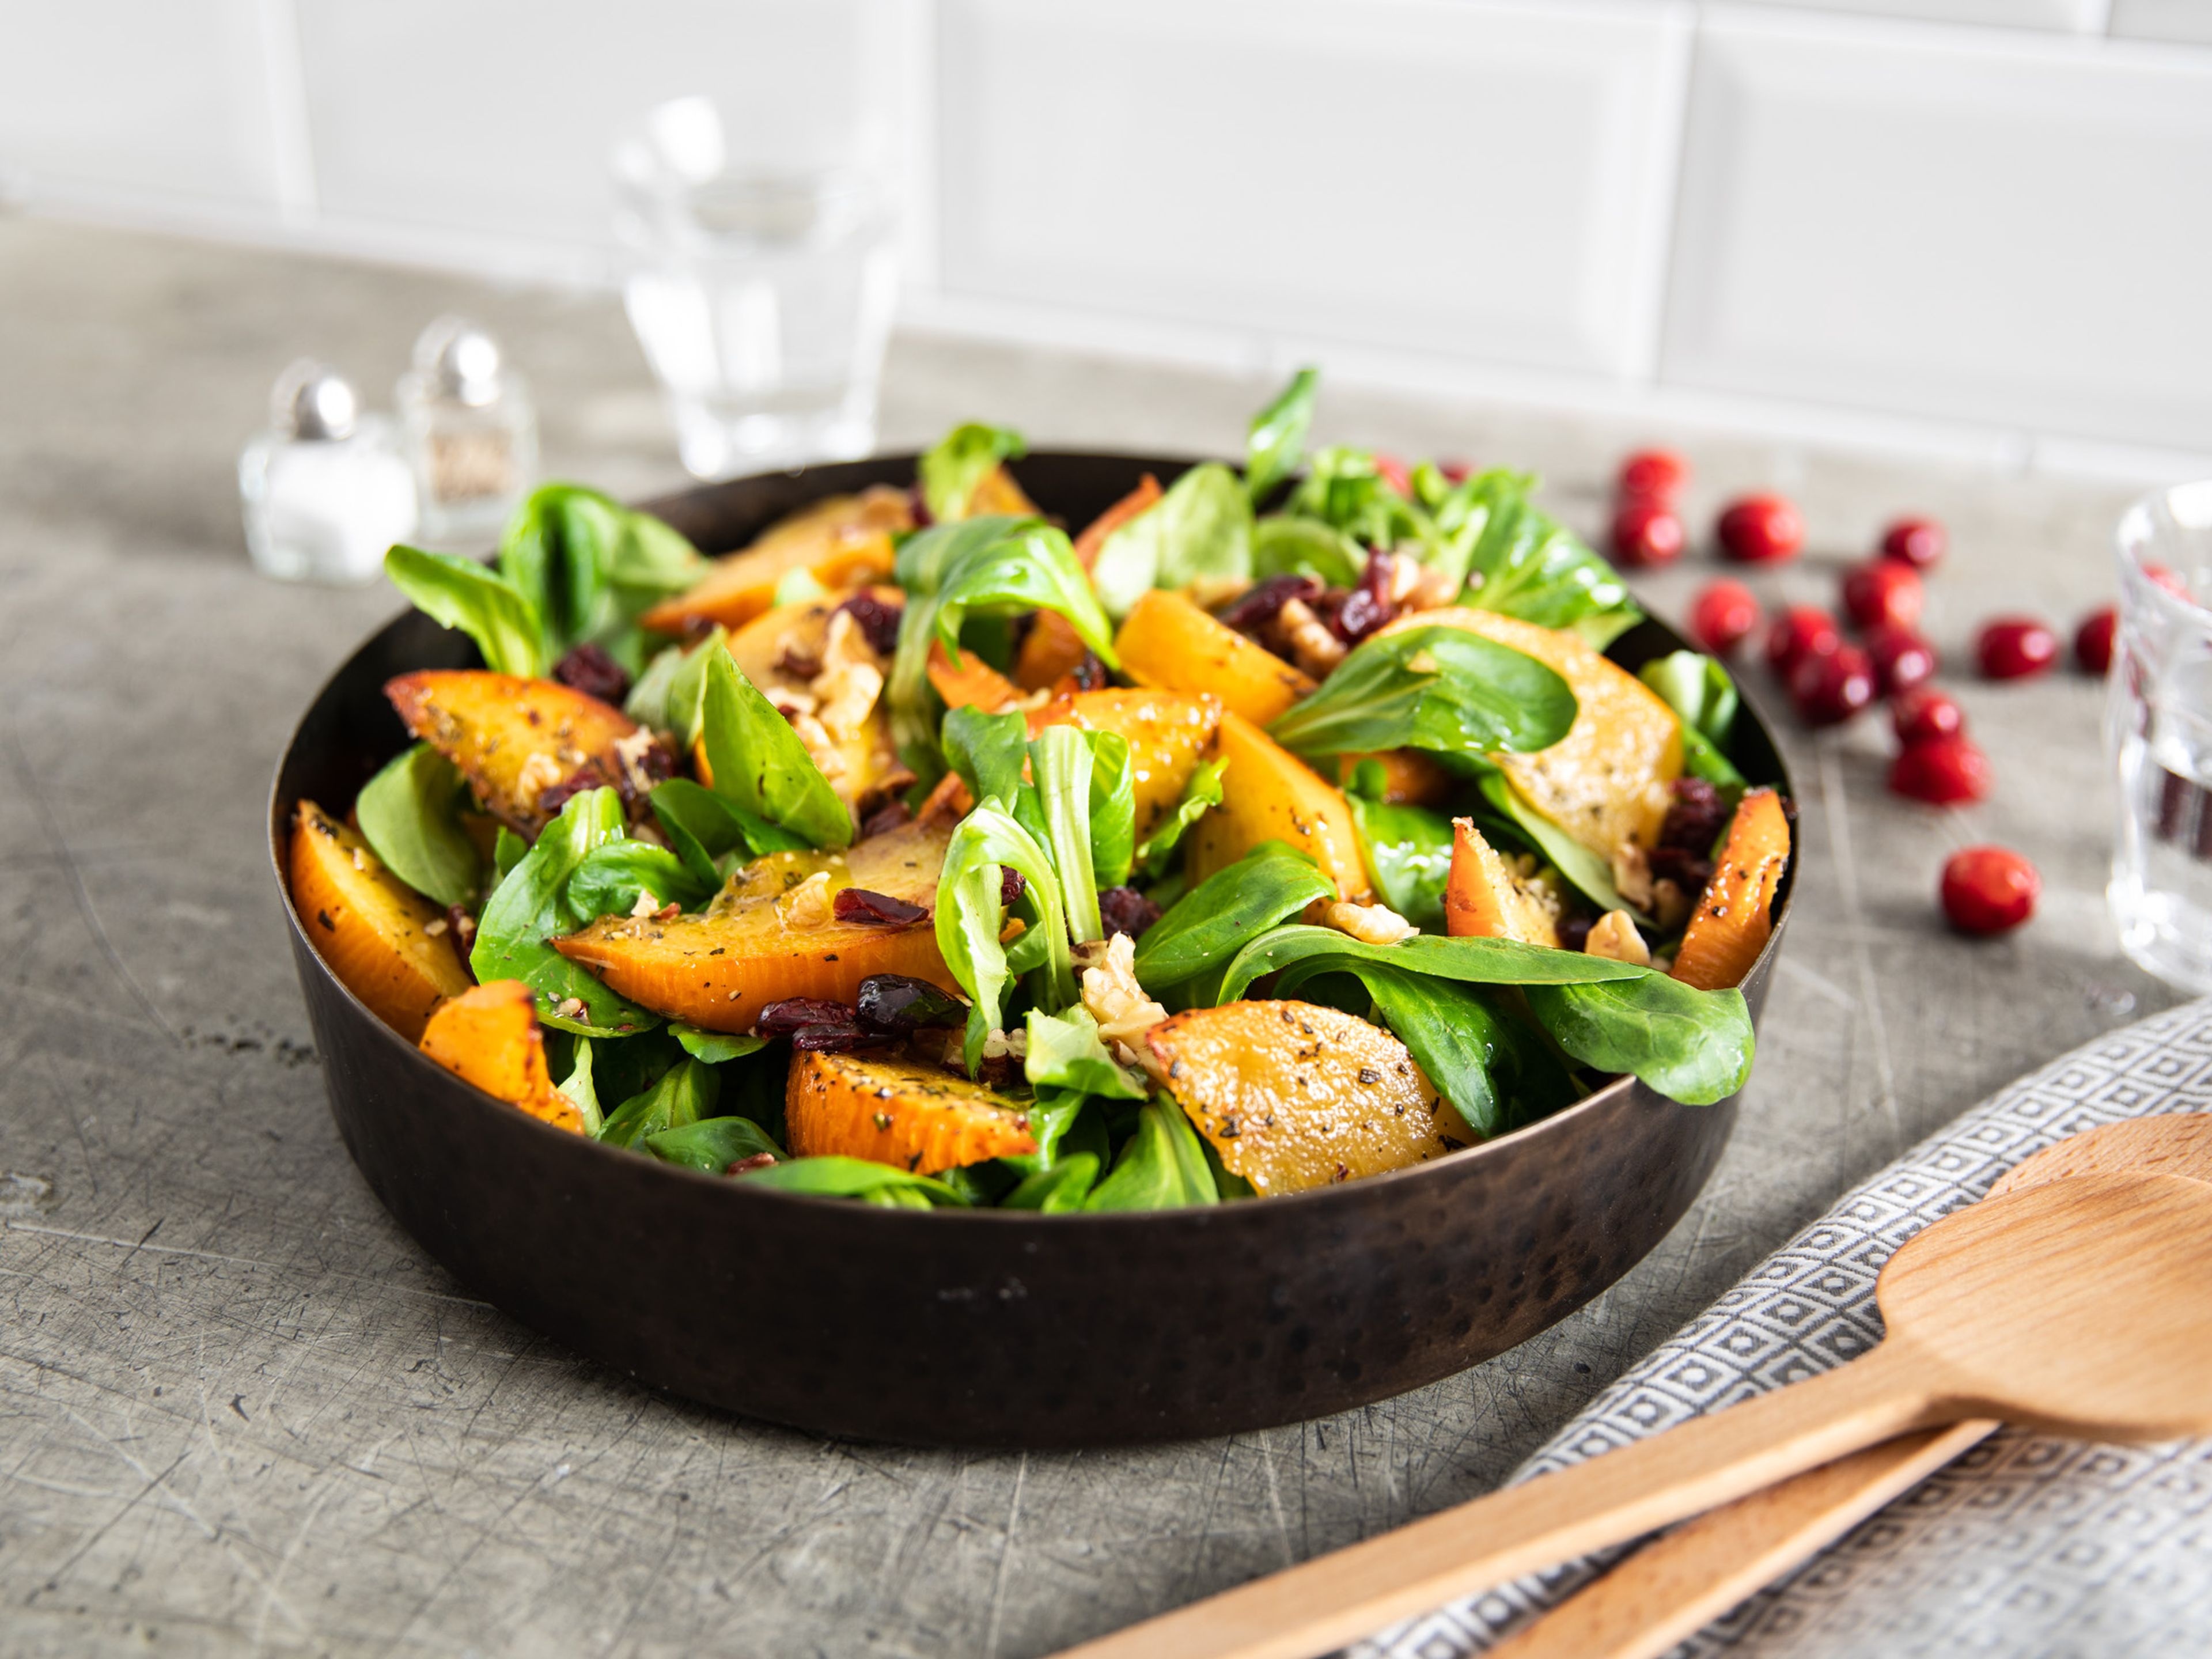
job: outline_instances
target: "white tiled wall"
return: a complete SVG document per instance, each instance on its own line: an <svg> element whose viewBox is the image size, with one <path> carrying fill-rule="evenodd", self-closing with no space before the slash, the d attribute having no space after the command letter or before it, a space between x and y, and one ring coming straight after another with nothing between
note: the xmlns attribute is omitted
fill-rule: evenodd
<svg viewBox="0 0 2212 1659"><path fill-rule="evenodd" d="M611 275L607 143L621 121L660 97L712 91L754 115L761 142L810 148L859 122L908 186L911 320L1255 364L1318 356L1340 375L1924 438L1993 450L2070 441L2212 453L2212 0L0 0L0 193L43 208L571 280Z"/></svg>

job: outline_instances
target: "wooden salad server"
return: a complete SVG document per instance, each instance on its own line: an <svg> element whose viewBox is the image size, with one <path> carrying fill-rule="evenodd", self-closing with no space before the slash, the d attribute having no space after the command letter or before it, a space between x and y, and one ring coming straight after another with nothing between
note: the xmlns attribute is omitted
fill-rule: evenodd
<svg viewBox="0 0 2212 1659"><path fill-rule="evenodd" d="M2212 1186L2171 1174L2073 1174L1967 1207L1923 1230L1893 1255L1876 1285L1887 1340L1850 1364L1562 1470L1505 1489L1068 1651L1089 1659L1305 1659L1492 1584L1650 1532L1899 1435L1992 1417L2081 1439L2151 1442L2212 1431Z"/></svg>
<svg viewBox="0 0 2212 1659"><path fill-rule="evenodd" d="M1651 1543L1490 1650L1491 1659L1656 1659L1761 1589L1800 1565L1864 1519L2000 1428L1996 1419L1969 1419L1943 1429L1920 1431L1871 1448L1689 1521ZM1992 1198L2073 1174L2151 1170L2212 1183L2212 1115L2178 1114L2124 1121L2070 1137L2024 1160L1991 1188Z"/></svg>

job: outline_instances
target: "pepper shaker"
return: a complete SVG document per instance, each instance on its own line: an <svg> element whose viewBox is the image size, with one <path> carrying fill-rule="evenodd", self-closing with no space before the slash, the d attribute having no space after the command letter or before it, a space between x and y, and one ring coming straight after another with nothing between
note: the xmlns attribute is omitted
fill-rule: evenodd
<svg viewBox="0 0 2212 1659"><path fill-rule="evenodd" d="M302 358L287 368L272 389L270 428L249 439L240 454L239 480L246 540L255 566L265 574L285 580L362 584L376 579L389 545L413 535L418 516L414 480L388 421L362 412L354 386L328 365Z"/></svg>
<svg viewBox="0 0 2212 1659"><path fill-rule="evenodd" d="M523 377L504 366L500 348L489 334L463 318L446 315L431 323L416 342L412 368L398 380L398 398L428 534L436 538L497 532L532 483L537 464L537 428L532 399Z"/></svg>

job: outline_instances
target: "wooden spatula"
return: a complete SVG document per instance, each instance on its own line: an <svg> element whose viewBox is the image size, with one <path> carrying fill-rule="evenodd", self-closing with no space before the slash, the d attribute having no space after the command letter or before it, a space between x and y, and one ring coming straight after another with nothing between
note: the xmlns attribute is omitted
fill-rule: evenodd
<svg viewBox="0 0 2212 1659"><path fill-rule="evenodd" d="M1876 1286L1888 1336L1877 1348L1843 1367L1516 1487L1510 1487L1070 1651L1091 1659L1305 1659L1475 1589L1647 1533L1896 1436L1974 1418L1998 1418L2083 1439L2156 1440L2212 1431L2212 1186L2167 1175L2076 1175L1972 1206L1923 1231L1892 1257Z"/></svg>
<svg viewBox="0 0 2212 1659"><path fill-rule="evenodd" d="M1902 1437L1798 1476L1686 1522L1648 1546L1489 1651L1492 1659L1654 1659L1821 1550L1878 1510L1998 1429L1994 1419L1971 1419L1942 1429ZM2212 1115L2171 1115L2118 1122L2069 1138L2025 1160L1995 1186L1991 1198L2075 1173L2154 1171L2212 1182Z"/></svg>

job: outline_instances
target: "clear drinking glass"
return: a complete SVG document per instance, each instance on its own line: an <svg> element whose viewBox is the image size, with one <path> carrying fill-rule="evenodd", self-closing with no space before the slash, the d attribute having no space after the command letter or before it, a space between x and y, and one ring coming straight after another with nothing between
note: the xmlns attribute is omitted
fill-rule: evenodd
<svg viewBox="0 0 2212 1659"><path fill-rule="evenodd" d="M896 296L896 217L878 171L848 155L814 160L745 154L738 122L711 98L692 96L658 106L622 137L614 154L619 232L627 256L625 305L645 354L668 398L684 466L701 478L866 454L873 447L878 379Z"/></svg>
<svg viewBox="0 0 2212 1659"><path fill-rule="evenodd" d="M2119 619L2108 691L2106 734L2119 782L2118 829L2108 898L2124 947L2131 958L2160 979L2197 993L2212 992L2212 612L2198 599L2212 595L2212 480L2156 492L2129 509L2118 528Z"/></svg>

